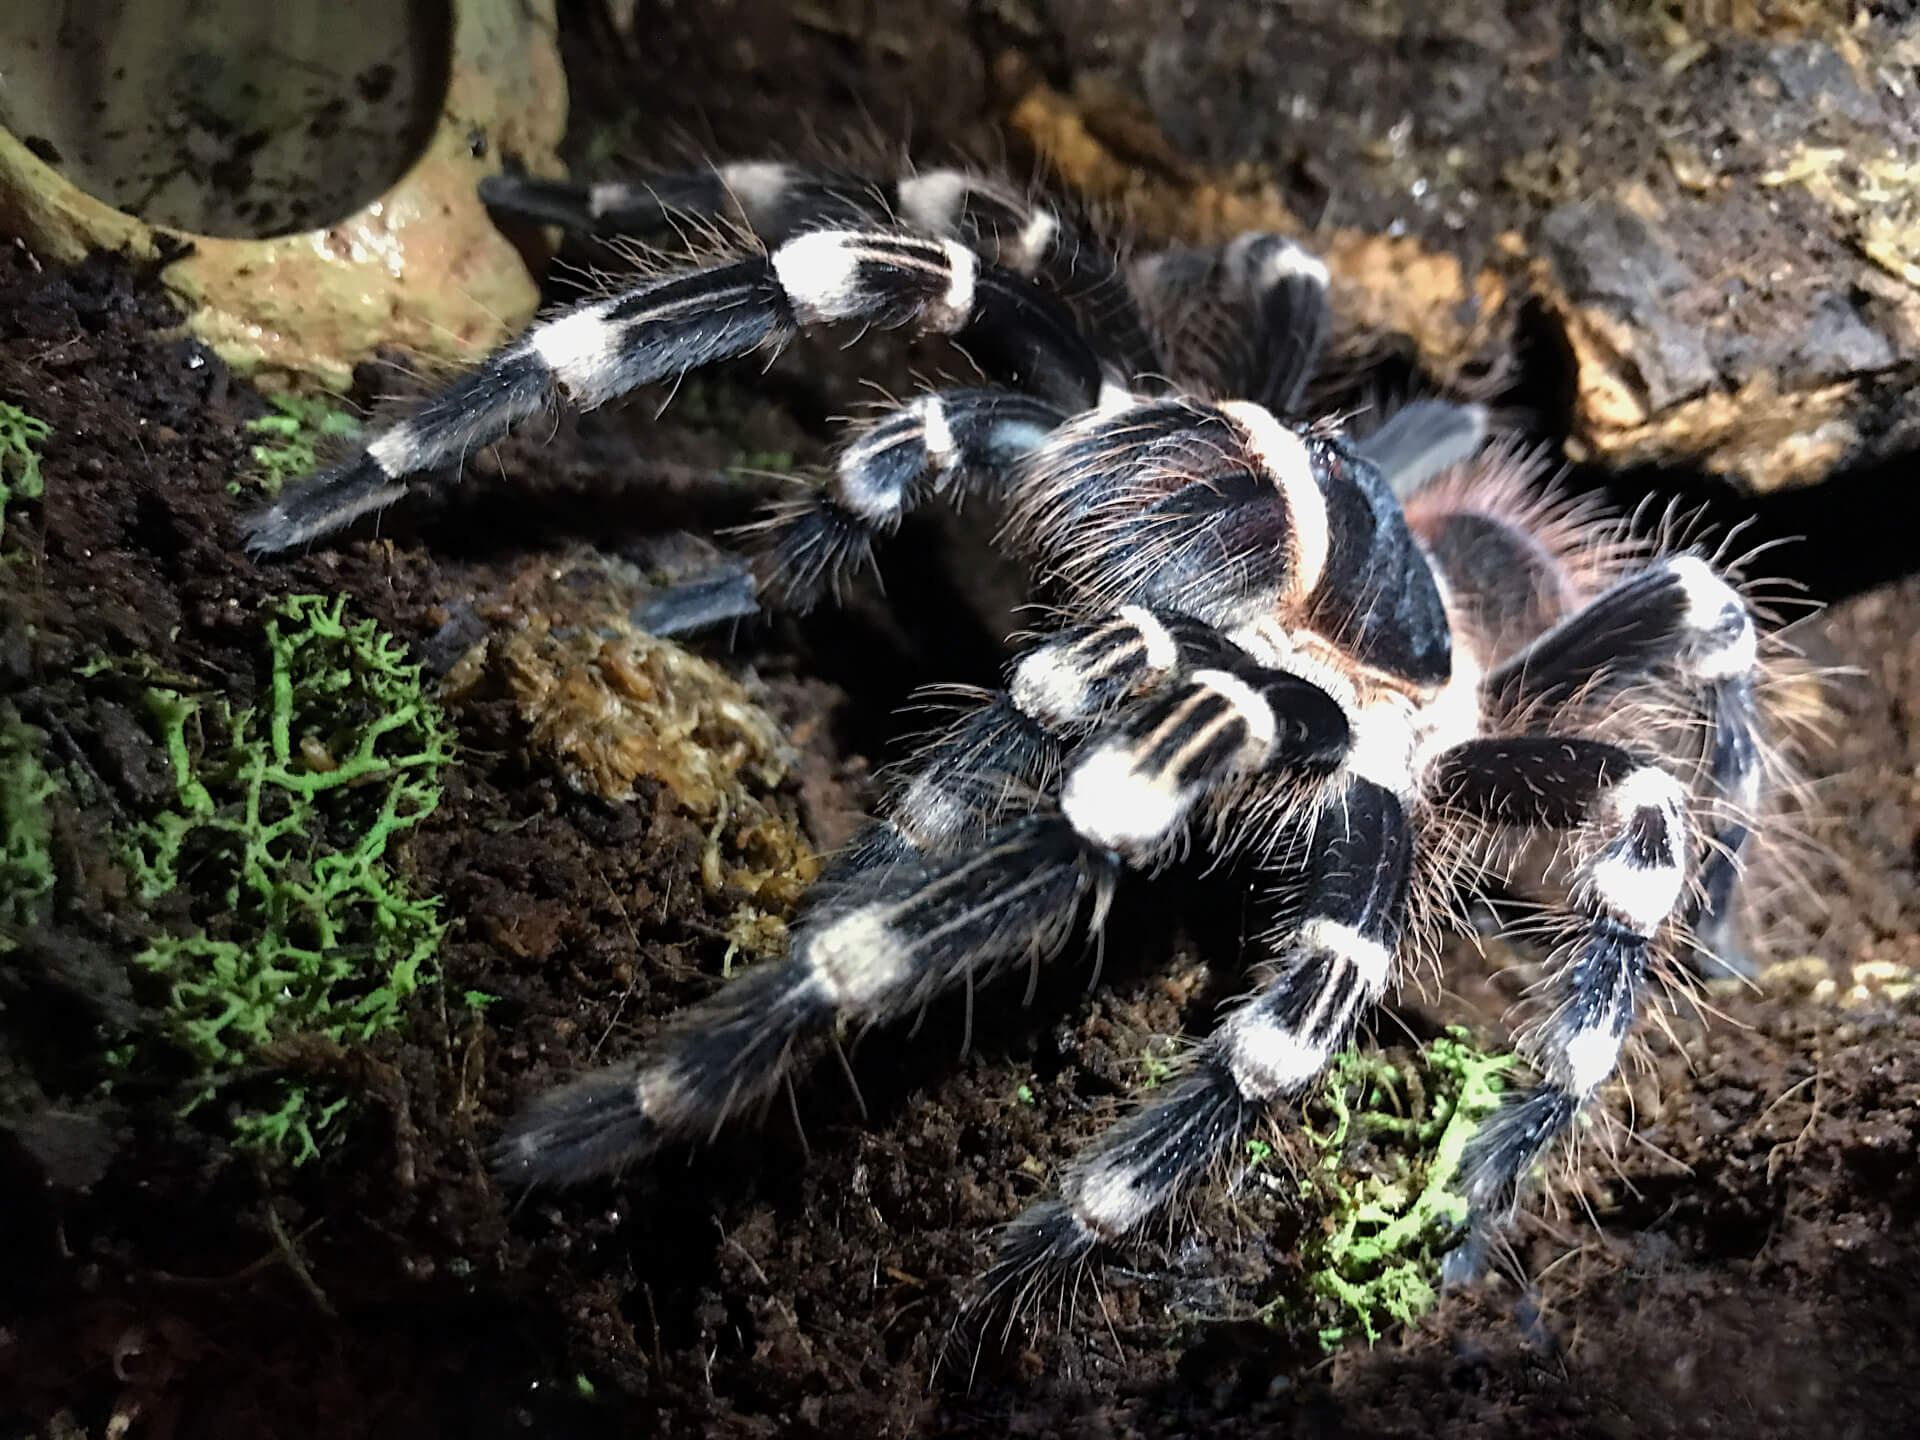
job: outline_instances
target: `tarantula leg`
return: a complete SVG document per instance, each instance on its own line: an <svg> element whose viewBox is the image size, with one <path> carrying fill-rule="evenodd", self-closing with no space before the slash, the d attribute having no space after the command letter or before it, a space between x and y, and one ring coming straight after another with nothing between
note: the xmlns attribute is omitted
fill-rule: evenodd
<svg viewBox="0 0 1920 1440"><path fill-rule="evenodd" d="M1229 244L1223 254L1228 294L1246 305L1251 323L1249 368L1243 388L1245 395L1282 418L1299 414L1307 385L1318 366L1332 329L1332 314L1328 300L1328 270L1323 262L1292 242L1273 234L1249 233Z"/></svg>
<svg viewBox="0 0 1920 1440"><path fill-rule="evenodd" d="M588 1075L540 1099L512 1124L495 1155L499 1171L525 1182L574 1180L605 1172L669 1142L708 1138L735 1115L770 1096L799 1054L843 1023L881 1023L915 1012L948 989L1057 952L1070 933L1084 896L1096 895L1096 926L1122 865L1149 865L1178 843L1193 804L1210 790L1266 765L1278 751L1318 755L1345 741L1345 716L1328 696L1291 676L1274 674L1259 688L1221 670L1200 670L1189 681L1122 713L1096 731L1067 774L1060 815L1028 817L996 832L984 846L930 868L899 867L876 887L829 898L797 927L788 959L756 970L687 1012L648 1059ZM1268 695L1285 700L1284 719Z"/></svg>
<svg viewBox="0 0 1920 1440"><path fill-rule="evenodd" d="M928 875L906 875L856 905L819 909L795 931L788 959L751 970L681 1016L643 1059L591 1073L542 1096L514 1119L492 1156L496 1172L517 1183L567 1183L611 1172L672 1142L709 1140L733 1117L764 1102L803 1056L844 1021L877 1023L914 1011L945 989L1022 960L1049 957L1065 943L1085 893L1105 896L1117 876L1118 860L1091 851L1066 824L1051 818L1026 820L1005 830L986 846Z"/></svg>
<svg viewBox="0 0 1920 1440"><path fill-rule="evenodd" d="M1502 1108L1470 1141L1461 1165L1478 1231L1512 1209L1524 1179L1553 1142L1571 1127L1587 1099L1611 1076L1650 979L1655 936L1677 913L1686 889L1689 846L1688 793L1676 778L1618 746L1576 737L1522 737L1469 741L1442 757L1433 783L1436 802L1494 824L1577 829L1588 852L1577 868L1570 896L1579 927L1549 981L1560 1003L1525 1045L1543 1075L1542 1082ZM1478 1264L1472 1251L1457 1269Z"/></svg>
<svg viewBox="0 0 1920 1440"><path fill-rule="evenodd" d="M1755 692L1759 642L1750 612L1740 593L1697 555L1668 556L1627 577L1528 646L1488 676L1486 692L1491 702L1515 717L1552 709L1596 690L1601 695L1663 667L1672 667L1683 682L1704 694L1712 723L1712 747L1707 759L1707 779L1730 812L1715 836L1700 877L1698 913L1688 916L1702 949L1726 968L1739 969L1728 935L1741 851L1747 839L1761 779L1761 746Z"/></svg>
<svg viewBox="0 0 1920 1440"><path fill-rule="evenodd" d="M952 389L923 394L878 422L841 450L826 486L781 506L755 525L769 574L768 586L785 608L804 612L828 589L837 590L848 571L868 556L874 539L893 533L910 510L935 497L957 503L975 492L1004 489L1010 471L1067 419L1064 410L1045 401L1003 389Z"/></svg>
<svg viewBox="0 0 1920 1440"><path fill-rule="evenodd" d="M1468 460L1479 451L1489 435L1489 416L1484 406L1427 399L1412 401L1395 412L1380 427L1355 444L1356 451L1376 465L1396 498L1403 500L1448 468Z"/></svg>
<svg viewBox="0 0 1920 1440"><path fill-rule="evenodd" d="M544 321L375 439L354 458L297 486L251 517L246 543L256 552L281 551L401 498L407 478L455 462L561 398L586 411L639 387L758 350L777 351L804 330L849 322L951 333L987 371L1076 407L1093 404L1101 387L1100 366L1060 304L1011 272L987 265L959 243L876 232L835 230L804 233L770 253L643 284Z"/></svg>
<svg viewBox="0 0 1920 1440"><path fill-rule="evenodd" d="M1126 375L1152 375L1159 367L1157 352L1113 257L1055 214L1009 186L958 169L936 168L883 182L844 174L822 174L779 162L751 161L651 175L636 182L573 183L520 175L495 175L480 181L480 198L496 211L594 236L639 235L670 228L677 219L741 221L759 241L773 247L814 229L902 224L926 235L960 240L999 266L1034 280L1081 312L1090 339Z"/></svg>
<svg viewBox="0 0 1920 1440"><path fill-rule="evenodd" d="M1302 887L1305 915L1297 926L1264 938L1274 953L1255 992L1202 1044L1184 1074L1100 1138L1067 1172L1059 1198L1033 1205L1007 1229L977 1305L1018 1313L1026 1297L1086 1257L1099 1243L1121 1241L1228 1154L1276 1105L1302 1092L1344 1042L1359 1017L1387 988L1404 919L1413 861L1413 834L1400 798L1374 782L1353 778L1322 800L1314 831L1318 850Z"/></svg>
<svg viewBox="0 0 1920 1440"><path fill-rule="evenodd" d="M1325 263L1291 241L1272 233L1248 232L1222 247L1200 249L1177 247L1134 260L1130 285L1169 336L1171 349L1199 350L1218 390L1263 405L1285 419L1300 415L1306 388L1322 356L1333 325Z"/></svg>
<svg viewBox="0 0 1920 1440"><path fill-rule="evenodd" d="M1007 688L955 723L921 752L883 807L884 818L870 823L830 864L814 888L825 904L866 876L904 865L921 868L979 842L1011 815L1030 812L1054 787L1072 743L1125 703L1151 694L1180 674L1206 667L1247 667L1247 658L1215 630L1183 617L1158 615L1130 605L1104 621L1065 628L1025 653L1012 667Z"/></svg>
<svg viewBox="0 0 1920 1440"><path fill-rule="evenodd" d="M890 219L896 207L892 189L853 175L807 171L775 161L745 161L651 174L638 181L585 183L506 173L484 177L479 184L479 197L490 210L585 235L640 236L669 228L678 220L738 219L761 241L774 246L808 229L872 225Z"/></svg>
<svg viewBox="0 0 1920 1440"><path fill-rule="evenodd" d="M898 218L930 234L950 236L975 247L1005 268L1032 280L1073 307L1096 351L1109 359L1117 376L1157 381L1162 360L1113 253L1048 208L1010 188L955 169L936 168L894 182L894 212Z"/></svg>

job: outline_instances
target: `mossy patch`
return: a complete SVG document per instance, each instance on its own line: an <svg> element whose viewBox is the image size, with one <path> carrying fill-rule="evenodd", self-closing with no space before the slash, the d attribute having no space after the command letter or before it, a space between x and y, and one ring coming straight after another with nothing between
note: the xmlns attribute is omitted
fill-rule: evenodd
<svg viewBox="0 0 1920 1440"><path fill-rule="evenodd" d="M1453 1188L1467 1140L1498 1104L1513 1056L1482 1054L1457 1027L1434 1041L1406 1066L1352 1046L1334 1062L1322 1097L1308 1105L1304 1130L1316 1158L1301 1186L1325 1206L1325 1219L1308 1236L1301 1255L1308 1274L1308 1299L1279 1304L1270 1319L1304 1323L1329 1352L1358 1331L1371 1344L1391 1325L1409 1325L1436 1303L1442 1257L1457 1241L1467 1217L1467 1199Z"/></svg>
<svg viewBox="0 0 1920 1440"><path fill-rule="evenodd" d="M10 404L0 403L0 537L4 537L6 508L17 500L35 500L41 498L44 488L38 449L50 433L48 425Z"/></svg>
<svg viewBox="0 0 1920 1440"><path fill-rule="evenodd" d="M266 397L275 412L247 422L247 430L264 438L250 446L259 486L267 495L276 495L288 481L306 476L320 468L331 442L358 437L363 427L358 417L325 401L294 394L276 394Z"/></svg>
<svg viewBox="0 0 1920 1440"><path fill-rule="evenodd" d="M738 953L765 958L785 951L786 921L820 871L819 861L790 811L776 799L799 761L795 747L746 684L691 649L638 628L624 608L640 589L635 568L623 561L584 555L571 562L542 561L497 612L508 619L467 651L445 676L441 693L454 704L491 696L510 697L525 725L529 751L574 790L615 804L630 801L643 782L653 782L708 833L699 876L709 895L730 891L740 900L727 928L727 968Z"/></svg>
<svg viewBox="0 0 1920 1440"><path fill-rule="evenodd" d="M395 843L439 804L439 774L452 756L453 734L398 643L372 621L348 619L343 596L289 596L273 608L264 628L271 670L263 706L248 710L155 684L145 690L146 707L169 756L176 792L170 804L133 827L125 851L140 900L169 924L136 955L135 965L166 981L163 1032L195 1060L203 1077L187 1108L202 1106L246 1070L248 1083L233 1110L236 1142L296 1164L312 1157L346 1101L272 1078L263 1101L250 1072L270 1063L274 1046L302 1036L351 1045L399 1025L408 997L431 979L443 928L435 899L417 895L396 868Z"/></svg>

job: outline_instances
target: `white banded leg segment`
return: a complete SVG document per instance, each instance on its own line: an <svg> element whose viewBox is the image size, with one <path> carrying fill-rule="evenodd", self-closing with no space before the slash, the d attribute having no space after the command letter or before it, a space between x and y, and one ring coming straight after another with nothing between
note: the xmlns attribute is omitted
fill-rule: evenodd
<svg viewBox="0 0 1920 1440"><path fill-rule="evenodd" d="M1223 254L1229 295L1245 307L1249 329L1249 356L1239 393L1282 416L1297 415L1332 330L1332 314L1328 299L1329 274L1324 263L1291 241L1273 234L1249 233L1229 244Z"/></svg>
<svg viewBox="0 0 1920 1440"><path fill-rule="evenodd" d="M1180 841L1192 806L1209 789L1261 768L1270 756L1278 727L1272 708L1256 690L1227 671L1201 670L1175 689L1097 735L1075 756L1061 793L1062 814L1088 842L1144 865Z"/></svg>
<svg viewBox="0 0 1920 1440"><path fill-rule="evenodd" d="M788 608L805 610L827 589L838 590L850 571L868 555L875 538L893 533L907 513L934 496L957 502L977 491L997 492L1005 487L1015 467L1066 419L1063 411L1048 402L1006 390L957 389L925 394L872 426L841 451L827 486L801 499L780 505L759 529L770 587Z"/></svg>
<svg viewBox="0 0 1920 1440"><path fill-rule="evenodd" d="M815 906L795 929L787 959L755 968L684 1012L641 1060L590 1074L540 1098L513 1121L493 1157L499 1174L522 1183L567 1182L613 1171L667 1144L709 1140L726 1122L766 1101L839 1025L881 1022L915 1012L944 990L987 977L1010 964L1047 959L1063 945L1088 890L1104 896L1116 877L1113 862L1090 854L1066 826L1050 818L1009 826L981 849L920 872L900 870L866 896Z"/></svg>
<svg viewBox="0 0 1920 1440"><path fill-rule="evenodd" d="M1712 719L1713 743L1708 763L1710 780L1730 811L1703 863L1698 910L1691 918L1697 940L1704 954L1737 973L1748 967L1737 952L1732 924L1741 852L1749 836L1749 822L1757 809L1762 775L1759 714L1754 692L1758 665L1758 639L1751 612L1743 597L1700 557L1682 554L1664 561L1687 594L1686 623L1691 634L1681 666L1684 677L1704 691Z"/></svg>
<svg viewBox="0 0 1920 1440"><path fill-rule="evenodd" d="M1008 694L1017 709L1053 731L1070 733L1086 728L1126 699L1153 690L1170 678L1182 664L1181 648L1170 625L1142 607L1123 607L1111 620L1091 625L1069 627L1022 656L1011 670Z"/></svg>
<svg viewBox="0 0 1920 1440"><path fill-rule="evenodd" d="M863 875L884 873L903 865L920 867L978 841L1010 816L1029 811L1054 789L1071 738L1082 734L1120 705L1160 687L1176 674L1183 656L1176 629L1195 653L1212 655L1227 647L1220 637L1184 621L1165 622L1143 610L1129 608L1107 621L1065 628L1025 654L1012 668L1009 688L955 723L921 750L888 795L881 820L869 825L832 861L816 885L816 894L840 893Z"/></svg>
<svg viewBox="0 0 1920 1440"><path fill-rule="evenodd" d="M1007 270L1032 281L1071 306L1098 350L1131 374L1154 374L1160 369L1155 349L1112 255L1047 208L1035 204L1008 187L954 170L932 170L898 184L900 216L931 233L954 236Z"/></svg>
<svg viewBox="0 0 1920 1440"><path fill-rule="evenodd" d="M1538 638L1488 676L1487 694L1505 709L1515 713L1562 704L1601 682L1600 695L1664 667L1689 683L1703 687L1751 676L1757 661L1757 639L1750 613L1742 597L1699 556L1672 554L1625 578Z"/></svg>
<svg viewBox="0 0 1920 1440"><path fill-rule="evenodd" d="M1060 219L1044 207L1032 204L1010 187L954 168L935 168L901 180L895 186L898 217L927 234L957 238L973 246L998 265L1028 278L1035 277L1066 233Z"/></svg>
<svg viewBox="0 0 1920 1440"><path fill-rule="evenodd" d="M1574 876L1571 898L1582 924L1549 984L1559 1003L1526 1043L1544 1081L1496 1114L1471 1141L1464 1160L1467 1190L1478 1220L1487 1221L1511 1208L1528 1173L1550 1145L1573 1124L1584 1102L1611 1076L1649 981L1654 940L1679 909L1686 889L1691 840L1687 791L1673 776L1617 747L1579 738L1532 738L1473 742L1445 757L1439 798L1504 823L1577 826L1595 842ZM1575 816L1584 789L1587 804Z"/></svg>
<svg viewBox="0 0 1920 1440"><path fill-rule="evenodd" d="M1651 938L1676 910L1685 887L1688 853L1687 793L1675 778L1650 764L1633 770L1597 795L1592 820L1596 828L1611 832L1611 839L1587 863L1576 887L1576 901L1585 912L1609 919L1642 937Z"/></svg>
<svg viewBox="0 0 1920 1440"><path fill-rule="evenodd" d="M479 185L483 200L496 211L586 234L649 236L685 220L741 222L764 245L775 248L812 230L905 228L927 238L955 240L987 260L1095 311L1095 319L1144 344L1144 330L1136 316L1125 326L1112 323L1129 305L1112 267L1055 215L1007 185L953 168L939 168L889 181L842 173L816 172L774 161L747 161L651 175L637 181L582 184L521 175L490 176ZM1150 346L1142 350L1103 348L1138 371L1155 371ZM1103 342L1109 337L1095 324L1095 338Z"/></svg>
<svg viewBox="0 0 1920 1440"><path fill-rule="evenodd" d="M896 788L887 807L893 822L921 854L943 856L981 839L1011 814L1030 811L1055 782L1065 754L1066 744L1055 732L1020 710L1004 692L956 724L916 757L913 776Z"/></svg>
<svg viewBox="0 0 1920 1440"><path fill-rule="evenodd" d="M482 179L479 194L491 210L538 223L559 225L574 233L604 236L645 236L660 233L685 220L700 224L722 219L742 223L763 243L775 246L803 230L832 225L879 225L892 218L883 189L854 175L812 173L776 161L747 161L675 172L660 172L635 181L584 184L509 173Z"/></svg>
<svg viewBox="0 0 1920 1440"><path fill-rule="evenodd" d="M766 1100L786 1074L799 1045L830 1027L836 1012L808 969L785 960L750 970L677 1018L648 1054L634 1061L593 1071L542 1095L516 1115L489 1156L495 1173L513 1184L567 1184L618 1171L669 1143L706 1139L729 1118Z"/></svg>
<svg viewBox="0 0 1920 1440"><path fill-rule="evenodd" d="M842 506L877 528L892 528L925 488L952 499L970 494L976 481L1002 482L1012 468L1041 445L1067 417L1059 408L1033 397L1002 390L958 389L924 394L873 426L842 451L835 467L833 494Z"/></svg>
<svg viewBox="0 0 1920 1440"><path fill-rule="evenodd" d="M992 831L1035 808L1055 783L1066 749L1065 742L1000 693L949 727L919 752L882 807L883 818L867 825L829 864L811 891L814 905L840 905L892 883L895 874L920 875L969 846L984 843Z"/></svg>
<svg viewBox="0 0 1920 1440"><path fill-rule="evenodd" d="M1101 365L1064 305L1028 279L984 262L962 242L860 230L822 230L799 235L772 251L771 263L794 312L806 326L848 322L884 326L911 323L920 330L951 334L990 379L1045 398L1068 410L1088 409L1097 399L1102 381Z"/></svg>
<svg viewBox="0 0 1920 1440"><path fill-rule="evenodd" d="M1698 555L1668 555L1627 577L1490 675L1486 692L1510 713L1550 709L1586 691L1602 698L1614 687L1664 669L1701 693L1712 727L1707 777L1729 813L1715 837L1701 875L1699 913L1689 917L1703 950L1734 962L1727 948L1739 863L1761 782L1760 722L1754 696L1759 642L1750 609L1735 589Z"/></svg>
<svg viewBox="0 0 1920 1440"><path fill-rule="evenodd" d="M1389 945L1341 922L1318 917L1302 928L1292 953L1273 973L1257 999L1232 1013L1219 1035L1219 1053L1243 1097L1266 1103L1299 1092L1324 1069L1360 1014L1383 994L1392 969Z"/></svg>
<svg viewBox="0 0 1920 1440"><path fill-rule="evenodd" d="M642 386L762 348L778 350L804 328L844 321L959 333L990 376L1011 378L1074 405L1090 404L1100 385L1099 365L1058 304L1015 275L982 265L963 245L884 232L830 230L805 233L761 256L650 281L541 323L374 440L357 458L300 484L249 519L247 543L256 552L280 550L309 540L400 497L407 477L456 462L561 397L587 410Z"/></svg>
<svg viewBox="0 0 1920 1440"><path fill-rule="evenodd" d="M1013 666L1009 686L924 746L892 788L881 821L869 826L831 864L816 886L817 894L842 893L862 875L883 875L901 866L921 867L981 841L1002 822L1030 811L1054 790L1071 739L1085 733L1124 705L1150 695L1190 669L1248 663L1247 657L1217 632L1182 617L1157 617L1140 607L1127 607L1107 621L1067 627L1028 652ZM1303 750L1307 730L1332 726L1327 700L1304 682L1253 669L1254 680L1271 688L1267 703L1277 706L1289 745ZM1340 732L1315 737L1320 745L1338 744Z"/></svg>
<svg viewBox="0 0 1920 1440"><path fill-rule="evenodd" d="M1002 268L1028 280L1067 303L1095 348L1129 375L1155 376L1164 367L1113 256L1055 213L1005 185L954 169L933 169L897 183L897 210L901 219L930 234L956 238Z"/></svg>
<svg viewBox="0 0 1920 1440"><path fill-rule="evenodd" d="M845 905L896 883L899 876L925 875L931 867L981 842L1006 821L1033 811L1057 776L1065 751L1065 743L1016 708L1003 693L949 727L914 758L910 774L896 785L883 806L883 818L870 823L830 861L809 895L815 907Z"/></svg>
<svg viewBox="0 0 1920 1440"><path fill-rule="evenodd" d="M1064 1177L1061 1198L1032 1207L1008 1227L979 1306L1018 1309L1023 1299L1085 1257L1096 1244L1123 1239L1231 1152L1274 1105L1302 1092L1346 1039L1358 1017L1389 985L1412 873L1413 837L1405 810L1396 795L1359 780L1326 803L1320 824L1330 840L1305 880L1310 915L1298 929L1268 937L1278 955L1262 972L1261 986L1199 1049L1192 1064L1157 1096L1103 1135Z"/></svg>
<svg viewBox="0 0 1920 1440"><path fill-rule="evenodd" d="M1180 843L1195 805L1259 771L1327 774L1347 752L1349 733L1345 712L1324 690L1299 677L1246 664L1235 670L1196 668L1184 681L1100 729L1075 755L1062 788L1061 807L1064 817L1090 844L1119 854L1136 867L1150 865Z"/></svg>
<svg viewBox="0 0 1920 1440"><path fill-rule="evenodd" d="M788 962L803 967L842 1017L869 1024L916 1013L939 994L962 984L984 981L1008 966L1052 958L1071 932L1083 897L1093 891L1101 908L1119 872L1112 859L1092 854L1058 818L1032 817L1002 827L982 845L927 867L924 874L852 905L831 905L805 921Z"/></svg>
<svg viewBox="0 0 1920 1440"><path fill-rule="evenodd" d="M750 259L648 283L543 321L374 439L355 458L294 486L248 520L247 545L254 552L278 551L311 540L402 497L410 477L460 462L473 450L501 438L513 424L539 414L562 396L579 409L591 409L621 393L766 346L778 349L793 335L793 319L763 259Z"/></svg>

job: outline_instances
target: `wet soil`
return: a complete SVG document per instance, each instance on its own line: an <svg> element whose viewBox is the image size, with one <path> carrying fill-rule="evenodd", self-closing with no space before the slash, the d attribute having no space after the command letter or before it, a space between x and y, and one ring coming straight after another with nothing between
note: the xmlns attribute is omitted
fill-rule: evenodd
<svg viewBox="0 0 1920 1440"><path fill-rule="evenodd" d="M263 1173L159 1086L96 1096L85 1081L102 1032L141 1019L124 960L143 923L103 838L167 782L136 701L84 660L136 656L243 702L261 685L260 612L281 593L343 592L440 670L463 648L463 619L583 542L614 551L743 519L758 494L739 457L823 454L850 363L829 349L719 373L659 418L646 398L477 457L463 485L305 556L256 565L236 545L259 397L188 339L152 279L107 260L61 272L13 248L0 255L0 397L47 421L45 501L9 512L0 596L0 680L70 783L53 816L58 887L44 925L18 937L0 1004L0 1235L0 1427L47 1436L590 1435L1908 1435L1920 1422L1920 1012L1899 983L1920 961L1920 581L1857 593L1843 567L1768 561L1835 603L1793 637L1836 678L1825 743L1810 750L1810 843L1765 876L1756 933L1773 961L1758 991L1728 984L1648 1038L1648 1064L1614 1105L1633 1131L1594 1135L1556 1207L1521 1222L1512 1279L1453 1294L1411 1331L1319 1359L1254 1318L1294 1273L1280 1198L1249 1192L1203 1200L1193 1238L1130 1251L1072 1311L967 1371L940 1369L958 1304L1004 1223L1143 1080L1159 1036L1203 1032L1224 983L1201 958L1229 951L1241 920L1229 881L1151 891L1119 916L1100 984L1063 962L1025 1007L1016 984L931 1013L916 1032L867 1035L850 1055L857 1092L830 1063L755 1128L613 1182L518 1198L490 1181L482 1157L510 1111L553 1078L639 1047L661 1019L721 981L734 898L697 882L705 832L655 787L617 805L576 794L539 762L505 702L472 697L451 708L462 746L440 807L412 838L410 870L453 919L439 983L414 1003L406 1032L358 1051L280 1057L361 1099L346 1142L298 1171ZM823 850L845 839L918 720L898 713L921 683L992 682L1021 591L968 528L930 520L887 549L882 578L835 611L743 627L695 646L753 687L802 755L779 801ZM693 9L649 13L645 68L662 114L703 118L695 143L738 155L799 113L821 134L933 135L946 147L994 144L982 12L935 10L924 44L890 47L832 20L741 22L724 45ZM1396 1012L1416 1032L1461 1019L1496 1037L1509 995L1468 951L1441 997ZM609 77L613 40L573 31L579 114L631 114ZM1804 554L1836 556L1872 517L1844 503L1798 517L1819 527ZM363 399L404 387L385 369L366 374ZM500 997L480 1013L449 1001L471 989Z"/></svg>

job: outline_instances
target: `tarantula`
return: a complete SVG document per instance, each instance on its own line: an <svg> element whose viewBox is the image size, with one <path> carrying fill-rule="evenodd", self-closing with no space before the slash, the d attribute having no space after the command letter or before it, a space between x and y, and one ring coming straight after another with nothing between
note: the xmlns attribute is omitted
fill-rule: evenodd
<svg viewBox="0 0 1920 1440"><path fill-rule="evenodd" d="M1268 914L1250 990L1158 1093L1113 1126L1003 1237L986 1293L1013 1300L1139 1228L1315 1078L1360 1020L1462 920L1461 899L1548 845L1546 1004L1521 1042L1539 1077L1478 1131L1463 1170L1477 1236L1499 1226L1531 1171L1613 1072L1630 1028L1683 945L1722 939L1763 774L1755 623L1741 594L1702 557L1629 544L1623 527L1539 494L1537 460L1488 439L1484 410L1415 402L1361 440L1299 412L1331 327L1326 269L1292 243L1266 234L1122 267L1048 208L991 181L943 168L880 185L756 162L590 188L500 176L485 195L498 208L591 231L637 232L681 213L744 226L755 242L734 257L658 275L544 320L334 468L251 518L252 549L287 549L401 497L408 483L561 402L579 408L831 325L900 326L951 337L990 383L919 394L846 444L826 485L766 523L764 584L780 604L807 605L916 504L988 491L1006 502L1005 536L1041 577L1058 617L994 694L920 754L879 818L831 862L780 961L755 968L686 1011L641 1055L540 1096L512 1123L494 1158L514 1182L569 1181L613 1171L670 1143L701 1140L767 1098L841 1027L912 1016L939 993L1056 956L1079 926L1098 932L1123 875L1153 871L1189 849L1249 862ZM1182 286L1207 290L1238 321L1225 400L1169 383L1144 303ZM1631 702L1652 692L1692 723L1649 727Z"/></svg>

